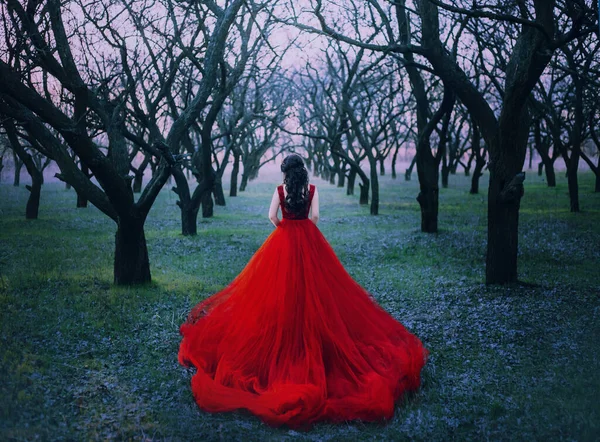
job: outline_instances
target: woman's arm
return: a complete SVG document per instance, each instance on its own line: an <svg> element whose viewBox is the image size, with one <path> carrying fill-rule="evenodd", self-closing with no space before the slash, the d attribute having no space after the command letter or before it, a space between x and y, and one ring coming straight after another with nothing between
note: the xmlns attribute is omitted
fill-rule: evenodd
<svg viewBox="0 0 600 442"><path fill-rule="evenodd" d="M311 204L311 219L315 225L316 225L319 219L319 197L318 190L315 185L315 189L313 197Z"/></svg>
<svg viewBox="0 0 600 442"><path fill-rule="evenodd" d="M273 224L276 228L279 225L280 221L277 216L277 214L280 202L279 201L279 196L277 188L276 188L273 195L269 210L269 219Z"/></svg>

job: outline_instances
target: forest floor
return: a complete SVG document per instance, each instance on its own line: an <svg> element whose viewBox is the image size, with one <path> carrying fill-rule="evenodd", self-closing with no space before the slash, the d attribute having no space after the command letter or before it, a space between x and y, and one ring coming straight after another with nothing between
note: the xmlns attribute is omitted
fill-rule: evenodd
<svg viewBox="0 0 600 442"><path fill-rule="evenodd" d="M39 220L24 220L27 189L0 184L0 440L286 440L291 441L388 440L598 440L600 434L600 194L593 194L593 175L581 175L581 213L569 213L566 179L560 174L557 188L546 188L542 178L528 173L520 218L519 276L523 283L505 287L483 285L486 239L486 182L480 195L468 195L468 177L451 175L450 188L440 191L440 233L433 235L419 232L418 183L382 177L380 216L370 216L368 207L358 205L358 198L319 179L321 218L319 226L350 274L376 297L379 303L422 340L430 352L420 392L399 402L394 418L386 424L351 422L339 425L320 423L307 432L269 428L247 412L211 414L200 411L193 400L189 384L193 371L178 365L179 326L193 305L230 283L273 229L266 216L275 183L253 182L239 197L227 199L227 207L215 207L215 218L200 221L197 237L182 237L175 195L165 187L149 216L146 229L153 282L147 286L126 289L111 285L115 224L95 208L75 209L75 193L56 183L43 186Z"/></svg>

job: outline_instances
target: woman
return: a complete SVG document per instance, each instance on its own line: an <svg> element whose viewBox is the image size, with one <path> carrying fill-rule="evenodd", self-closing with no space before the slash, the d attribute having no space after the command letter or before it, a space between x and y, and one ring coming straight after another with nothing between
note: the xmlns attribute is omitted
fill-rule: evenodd
<svg viewBox="0 0 600 442"><path fill-rule="evenodd" d="M347 273L316 225L319 218L319 201L316 187L308 184L308 174L301 157L294 154L285 158L281 166L285 182L275 190L268 216L276 227L234 281L223 290L195 306L179 330L183 337L179 352L179 362L186 366L194 366L198 369L191 382L193 396L202 410L213 412L247 409L272 426L287 425L292 428L304 427L321 420L337 422L356 419L367 421L390 419L393 415L395 402L403 393L419 389L421 370L426 361L427 351L419 340L393 318ZM276 216L279 206L282 212L282 221Z"/></svg>

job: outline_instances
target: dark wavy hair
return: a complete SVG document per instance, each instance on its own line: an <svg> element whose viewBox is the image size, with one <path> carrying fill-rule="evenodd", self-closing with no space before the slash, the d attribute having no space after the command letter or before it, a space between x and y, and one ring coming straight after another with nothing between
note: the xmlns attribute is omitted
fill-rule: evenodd
<svg viewBox="0 0 600 442"><path fill-rule="evenodd" d="M309 198L308 181L308 173L301 156L295 154L291 154L284 159L281 165L281 171L285 174L284 183L287 194L285 201L285 207L287 211L296 215L300 215L304 213Z"/></svg>

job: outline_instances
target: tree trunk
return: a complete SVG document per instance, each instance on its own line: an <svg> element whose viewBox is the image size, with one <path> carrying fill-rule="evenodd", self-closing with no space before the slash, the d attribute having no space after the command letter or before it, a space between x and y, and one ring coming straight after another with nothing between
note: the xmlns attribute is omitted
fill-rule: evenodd
<svg viewBox="0 0 600 442"><path fill-rule="evenodd" d="M392 158L391 167L391 173L392 179L396 179L397 178L396 165L397 157L400 146L399 147L399 144L397 145Z"/></svg>
<svg viewBox="0 0 600 442"><path fill-rule="evenodd" d="M213 190L215 204L219 206L226 206L226 204L222 183L222 181L220 177L219 177L215 179Z"/></svg>
<svg viewBox="0 0 600 442"><path fill-rule="evenodd" d="M181 210L182 231L182 235L187 236L193 236L197 234L197 216L200 208L193 208L190 203L183 208Z"/></svg>
<svg viewBox="0 0 600 442"><path fill-rule="evenodd" d="M197 215L199 210L199 206L194 207L191 200L189 185L183 171L180 168L176 167L172 169L172 176L178 186L171 189L178 195L179 199L176 203L180 209L181 215L181 220L182 236L197 235Z"/></svg>
<svg viewBox="0 0 600 442"><path fill-rule="evenodd" d="M486 262L486 284L504 284L517 282L519 208L524 191L523 184L526 175L522 170L525 159L530 120L527 110L509 112L505 107L500 118L498 139L493 140L497 145L488 144L489 154L488 221L488 240Z"/></svg>
<svg viewBox="0 0 600 442"><path fill-rule="evenodd" d="M142 188L143 184L143 179L145 171L148 165L151 161L151 155L146 154L143 160L137 169L134 169L134 173L133 190L134 193L141 193Z"/></svg>
<svg viewBox="0 0 600 442"><path fill-rule="evenodd" d="M471 178L471 187L469 193L472 194L479 194L479 182L480 178L483 174L482 172L485 165L485 160L478 158L476 162L472 177Z"/></svg>
<svg viewBox="0 0 600 442"><path fill-rule="evenodd" d="M480 142L481 144L481 135L478 127L474 120L472 123L472 154L469 161L469 166L475 158L475 166L471 182L470 194L479 194L479 181L482 174L483 169L486 163L485 158L485 148L482 156Z"/></svg>
<svg viewBox="0 0 600 442"><path fill-rule="evenodd" d="M428 233L437 233L438 229L438 218L439 196L439 189L428 188L421 191L417 197L417 201L419 202L421 210L421 231Z"/></svg>
<svg viewBox="0 0 600 442"><path fill-rule="evenodd" d="M478 194L479 192L479 181L480 175L478 172L477 168L476 168L472 177L471 178L471 186L469 192L471 194Z"/></svg>
<svg viewBox="0 0 600 442"><path fill-rule="evenodd" d="M347 184L347 195L354 195L354 190L357 173L356 169L352 167L351 167L349 172Z"/></svg>
<svg viewBox="0 0 600 442"><path fill-rule="evenodd" d="M548 187L556 187L556 179L553 160L549 159L549 161L545 162L544 165L545 172L547 184Z"/></svg>
<svg viewBox="0 0 600 442"><path fill-rule="evenodd" d="M578 158L575 152L574 152L569 162L572 163L567 169L568 188L569 192L570 206L570 212L579 212L580 210L579 202L578 181Z"/></svg>
<svg viewBox="0 0 600 442"><path fill-rule="evenodd" d="M534 137L536 150L537 150L542 161L538 167L538 175L541 175L544 168L546 173L546 180L548 187L556 187L556 181L554 167L554 160L550 157L548 144L543 141L541 134L541 123L539 119L534 123ZM530 159L532 155L530 152Z"/></svg>
<svg viewBox="0 0 600 442"><path fill-rule="evenodd" d="M234 155L233 166L230 181L230 197L233 197L237 196L237 186L239 170L240 155L235 153L235 150L233 154Z"/></svg>
<svg viewBox="0 0 600 442"><path fill-rule="evenodd" d="M381 176L385 176L385 169L384 160L382 157L379 161L380 169L380 174Z"/></svg>
<svg viewBox="0 0 600 442"><path fill-rule="evenodd" d="M41 189L43 182L43 172L38 168L34 159L25 149L18 138L16 129L12 121L8 120L5 124L6 135L12 147L15 166L19 163L19 172L15 172L15 181L19 181L16 177L20 177L20 170L22 165L26 165L26 169L32 180L32 186L26 185L26 188L30 193L26 206L26 219L36 219L38 218ZM18 182L14 185L18 185Z"/></svg>
<svg viewBox="0 0 600 442"><path fill-rule="evenodd" d="M213 216L213 210L214 206L212 197L212 193L208 191L204 192L204 193L202 197L202 217L205 218L209 218Z"/></svg>
<svg viewBox="0 0 600 442"><path fill-rule="evenodd" d="M345 165L344 168L341 168L338 174L338 182L337 187L340 188L344 188L345 186L345 179L346 177L345 172L346 174Z"/></svg>
<svg viewBox="0 0 600 442"><path fill-rule="evenodd" d="M134 193L141 193L143 183L143 179L144 171L138 168L134 173L133 190Z"/></svg>
<svg viewBox="0 0 600 442"><path fill-rule="evenodd" d="M23 164L23 162L18 158L17 154L13 152L14 166L14 175L13 186L17 187L20 186L20 175Z"/></svg>
<svg viewBox="0 0 600 442"><path fill-rule="evenodd" d="M519 173L506 185L507 179L506 174L500 174L491 167L490 172L490 180L488 192L488 241L486 263L486 284L503 284L517 281L518 228L520 202L523 191L522 181L526 178L524 173Z"/></svg>
<svg viewBox="0 0 600 442"><path fill-rule="evenodd" d="M371 196L370 215L378 215L379 199L379 188L377 170L377 164L375 159L370 160L370 176ZM380 165L382 164L380 161Z"/></svg>
<svg viewBox="0 0 600 442"><path fill-rule="evenodd" d="M77 198L76 207L79 208L87 208L87 205L88 201L84 194L77 192ZM89 177L89 170L87 166L83 162L81 165L81 169L84 174Z"/></svg>
<svg viewBox="0 0 600 442"><path fill-rule="evenodd" d="M446 156L447 155L444 155L441 170L441 179L442 187L444 188L448 188L450 169Z"/></svg>
<svg viewBox="0 0 600 442"><path fill-rule="evenodd" d="M470 175L470 171L472 166L472 162L474 158L474 154L473 151L469 157L469 159L464 167L464 173L465 177L469 177Z"/></svg>
<svg viewBox="0 0 600 442"><path fill-rule="evenodd" d="M336 172L328 168L329 170L329 183L333 185L335 185L336 181L335 179L336 177Z"/></svg>
<svg viewBox="0 0 600 442"><path fill-rule="evenodd" d="M143 225L144 225L144 219L133 219L125 220L119 217L116 235L115 261L114 259L114 283L117 285L124 285L141 284L150 282L151 278L147 248Z"/></svg>
<svg viewBox="0 0 600 442"><path fill-rule="evenodd" d="M596 173L595 178L595 192L600 192L600 173Z"/></svg>
<svg viewBox="0 0 600 442"><path fill-rule="evenodd" d="M368 204L369 185L368 182L366 183L359 183L360 193L359 204L364 205Z"/></svg>
<svg viewBox="0 0 600 442"><path fill-rule="evenodd" d="M444 97L439 108L431 118L423 125L425 119L422 115L418 130L418 139L415 158L420 188L420 192L417 197L421 210L421 231L428 233L438 233L439 187L439 170L441 160L446 158L447 136L451 113L455 102L454 93L444 84ZM436 126L443 118L443 123L436 155L434 156L431 150L430 137Z"/></svg>
<svg viewBox="0 0 600 442"><path fill-rule="evenodd" d="M417 171L419 178L420 192L417 197L421 210L421 231L428 233L437 233L438 229L439 186L438 188L439 174L438 169L439 165L431 153L428 141L421 141L426 143L426 146L420 147L417 156Z"/></svg>
<svg viewBox="0 0 600 442"><path fill-rule="evenodd" d="M409 168L406 169L405 174L405 181L411 181L412 172L416 162L416 155L415 155L412 160L410 165Z"/></svg>
<svg viewBox="0 0 600 442"><path fill-rule="evenodd" d="M41 178L42 174L36 168L31 174L32 182L31 186L27 185L26 187L30 194L27 202L26 209L26 219L37 219L38 217L40 199L41 189L43 181Z"/></svg>
<svg viewBox="0 0 600 442"><path fill-rule="evenodd" d="M76 207L79 208L87 208L87 205L88 201L84 195L80 193L77 193L77 198Z"/></svg>
<svg viewBox="0 0 600 442"><path fill-rule="evenodd" d="M242 177L240 186L239 191L241 192L245 191L246 188L248 183L248 176L245 170L244 171L242 174Z"/></svg>

